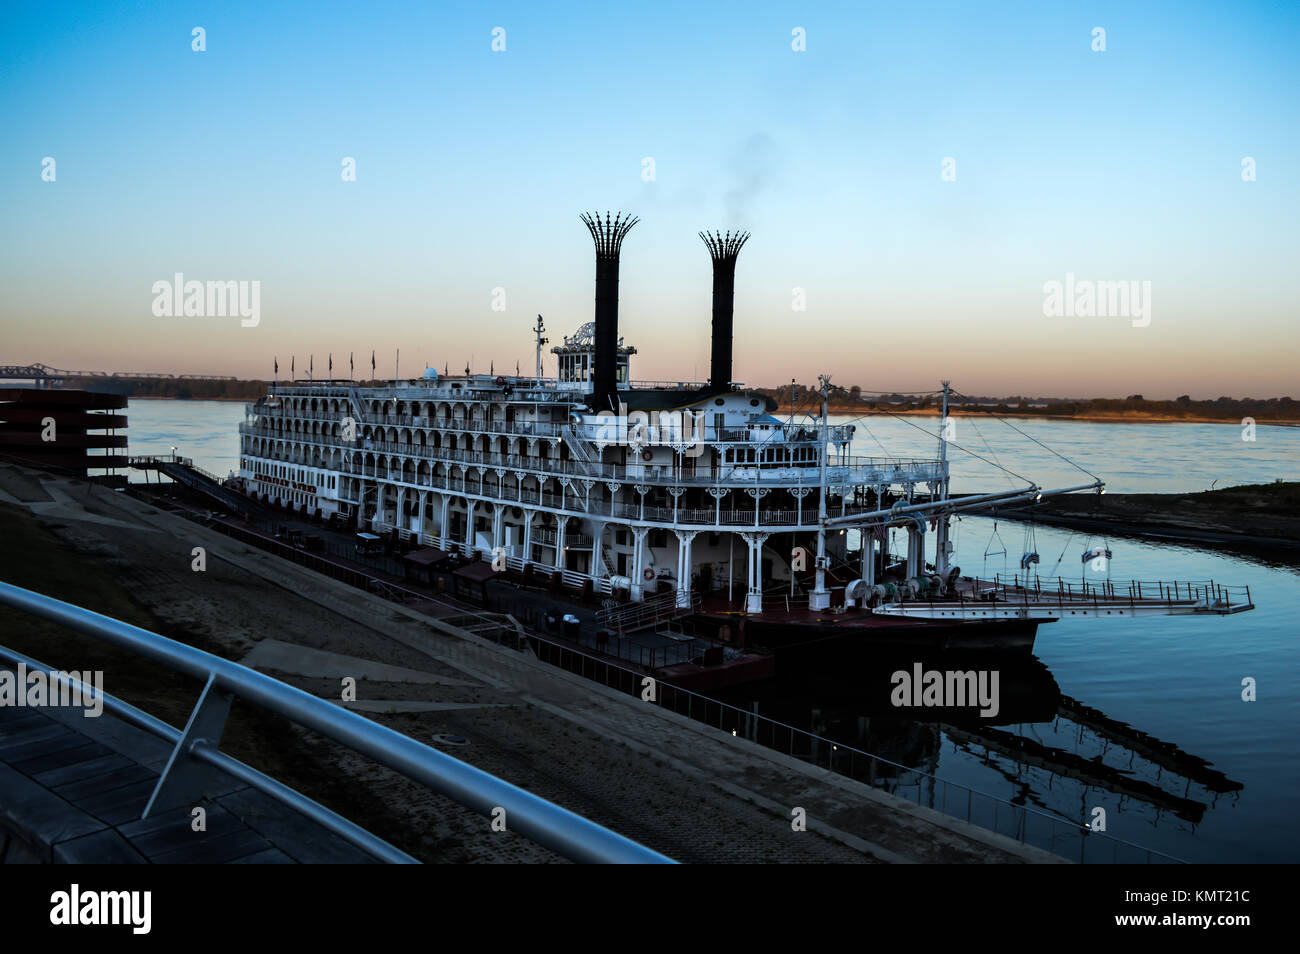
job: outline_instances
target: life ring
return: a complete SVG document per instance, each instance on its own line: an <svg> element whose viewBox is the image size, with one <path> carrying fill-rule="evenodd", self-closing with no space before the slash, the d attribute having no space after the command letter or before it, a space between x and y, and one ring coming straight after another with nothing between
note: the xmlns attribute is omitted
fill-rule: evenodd
<svg viewBox="0 0 1300 954"><path fill-rule="evenodd" d="M643 576L645 580L649 581L653 580L655 576L655 570L648 568L644 570Z"/></svg>
<svg viewBox="0 0 1300 954"><path fill-rule="evenodd" d="M499 386L504 386L506 382L505 378L502 376L497 376L495 379L495 383Z"/></svg>
<svg viewBox="0 0 1300 954"><path fill-rule="evenodd" d="M653 455L651 451L647 448L642 451L641 457L644 462L648 462L653 459Z"/></svg>

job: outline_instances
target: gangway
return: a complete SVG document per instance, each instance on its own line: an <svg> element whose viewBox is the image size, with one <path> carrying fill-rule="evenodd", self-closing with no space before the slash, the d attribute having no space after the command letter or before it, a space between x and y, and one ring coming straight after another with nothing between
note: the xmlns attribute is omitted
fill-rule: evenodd
<svg viewBox="0 0 1300 954"><path fill-rule="evenodd" d="M672 591L654 596L642 601L600 610L596 614L597 623L621 636L641 630L659 626L667 622L692 614L699 607L700 595L692 589L688 607L677 606L677 593Z"/></svg>
<svg viewBox="0 0 1300 954"><path fill-rule="evenodd" d="M156 471L219 502L226 508L235 512L247 512L250 508L250 501L242 495L224 486L216 475L194 465L192 459L171 455L154 455L150 456L133 456L128 459L131 469Z"/></svg>
<svg viewBox="0 0 1300 954"><path fill-rule="evenodd" d="M1072 618L1129 618L1163 616L1210 615L1226 616L1255 609L1248 587L1227 586L1211 581L1130 581L1124 584L1111 581L1068 583L1059 579L1045 587L1037 576L1004 580L999 574L992 580L962 579L946 599L903 599L874 607L875 614L930 619L997 619L1052 620Z"/></svg>

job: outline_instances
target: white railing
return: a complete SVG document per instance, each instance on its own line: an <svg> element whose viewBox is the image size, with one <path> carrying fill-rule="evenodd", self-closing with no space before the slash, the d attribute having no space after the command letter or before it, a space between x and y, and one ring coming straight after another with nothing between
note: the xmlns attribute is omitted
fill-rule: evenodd
<svg viewBox="0 0 1300 954"><path fill-rule="evenodd" d="M311 421L335 424L348 417L372 427L391 428L399 427L521 437L564 437L568 431L578 438L594 442L609 432L609 425L590 423L574 426L565 422L517 420L513 421L487 420L482 418L453 416L447 417L390 413L386 410L376 413L361 409L335 412L309 409L292 411L283 407L260 407L249 405L250 411L260 418ZM713 445L760 445L767 451L798 445L816 448L820 436L817 427L783 424L775 431L754 429L750 426L715 428L711 423L701 422L692 438ZM852 440L852 425L832 425L827 429L827 444L845 444ZM654 414L650 413L649 427L654 425Z"/></svg>

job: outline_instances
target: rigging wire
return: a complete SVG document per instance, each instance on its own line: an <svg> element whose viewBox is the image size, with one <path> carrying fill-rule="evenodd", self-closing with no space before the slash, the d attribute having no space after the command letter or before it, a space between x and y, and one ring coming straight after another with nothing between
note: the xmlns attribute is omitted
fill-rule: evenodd
<svg viewBox="0 0 1300 954"><path fill-rule="evenodd" d="M1092 546L1095 536L1090 534L1087 538L1081 562L1085 565L1090 561L1100 558L1105 566L1107 580L1110 580L1111 572L1112 553L1108 539L1105 535L1101 535L1103 546L1099 548Z"/></svg>
<svg viewBox="0 0 1300 954"><path fill-rule="evenodd" d="M953 441L946 441L947 445L986 463L1003 472L1009 481L1012 476L1033 485L1034 481L1002 465L987 438L979 427L977 421L972 419L971 423L990 456L986 457ZM901 415L882 408L873 408L872 412L857 415L849 420L848 424L860 424L867 433L888 458L889 452L865 422L867 417L882 413L900 420L930 436L929 430ZM1100 477L1013 424L1004 418L994 416L997 420L1093 479L1100 481ZM872 394L898 394L898 391L873 391L859 388L859 393ZM973 402L972 397L951 388L948 393ZM941 391L914 391L910 396L943 394Z"/></svg>
<svg viewBox="0 0 1300 954"><path fill-rule="evenodd" d="M865 418L870 415L864 414L853 418L848 422L836 426L845 426L861 423L862 428L880 448L885 457L891 456L883 444L865 422ZM831 390L844 392L848 390L838 385L831 385ZM864 391L860 389L860 393L894 394L899 392L884 392ZM828 417L831 410L828 405ZM818 426L821 424L818 416ZM808 392L810 396L814 393Z"/></svg>
<svg viewBox="0 0 1300 954"><path fill-rule="evenodd" d="M1049 579L1056 577L1064 557L1072 541L1076 535L1078 531L1072 531L1067 539L1059 556L1051 571L1046 578Z"/></svg>
<svg viewBox="0 0 1300 954"><path fill-rule="evenodd" d="M1034 481L979 454L953 441L946 441L948 446L968 454L993 466L1032 485ZM935 435L920 425L900 415L887 411L880 412L896 418L914 427L933 438ZM862 415L852 421L857 421L869 415Z"/></svg>
<svg viewBox="0 0 1300 954"><path fill-rule="evenodd" d="M1096 480L1101 480L1101 478L1064 455L1058 452L1046 444L1012 424L1004 418L994 417L1015 431L1066 462L1080 471ZM969 400L974 400L966 395L959 392L953 392Z"/></svg>
<svg viewBox="0 0 1300 954"><path fill-rule="evenodd" d="M1032 566L1040 563L1036 537L1036 526L1031 519L1025 526L1022 548L1022 555L1020 559L1020 565L1028 574Z"/></svg>
<svg viewBox="0 0 1300 954"><path fill-rule="evenodd" d="M885 457L889 457L891 456L883 444L870 428L867 424L863 423L862 426L865 431L880 448Z"/></svg>
<svg viewBox="0 0 1300 954"><path fill-rule="evenodd" d="M993 450L987 438L979 427L976 420L973 417L970 422L976 433L984 444L989 453L990 457L996 462L998 457ZM1014 487L1014 482L1012 482L1009 475L1004 474L1005 479Z"/></svg>
<svg viewBox="0 0 1300 954"><path fill-rule="evenodd" d="M1003 557L1003 572L1005 576L1007 568L1007 552L1005 543L1000 536L997 527L997 522L994 521L992 534L987 544L983 557L983 569L982 576L987 576L987 565L988 557L1000 555ZM1001 550L992 550L995 539Z"/></svg>

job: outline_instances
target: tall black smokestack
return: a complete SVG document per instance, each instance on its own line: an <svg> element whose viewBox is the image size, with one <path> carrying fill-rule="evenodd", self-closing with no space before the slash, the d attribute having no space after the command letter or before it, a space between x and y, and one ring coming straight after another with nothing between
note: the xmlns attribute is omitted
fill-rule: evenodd
<svg viewBox="0 0 1300 954"><path fill-rule="evenodd" d="M748 232L728 233L718 232L711 235L705 232L699 233L710 253L713 263L712 339L710 374L710 390L719 393L729 390L732 378L732 362L735 265L739 252L750 237Z"/></svg>
<svg viewBox="0 0 1300 954"><path fill-rule="evenodd" d="M580 217L591 233L595 246L596 256L594 362L591 407L597 411L618 409L617 384L618 304L619 260L623 238L640 219L619 213L611 220L607 211L604 221L597 215L582 214Z"/></svg>

